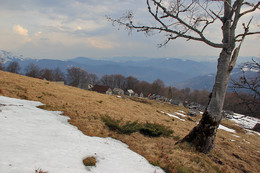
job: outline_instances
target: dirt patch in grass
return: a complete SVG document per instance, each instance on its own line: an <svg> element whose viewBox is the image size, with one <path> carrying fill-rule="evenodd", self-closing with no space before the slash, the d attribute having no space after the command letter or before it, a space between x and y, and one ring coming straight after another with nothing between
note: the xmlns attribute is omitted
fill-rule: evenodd
<svg viewBox="0 0 260 173"><path fill-rule="evenodd" d="M243 130L235 129L240 127L225 120L223 125L236 130L235 134L222 130L218 130L214 149L210 152L210 156L196 152L192 148L187 145L186 146L174 145L177 141L185 136L194 127L201 117L192 117L193 122L184 117L185 121L174 119L166 114L159 113L161 111L172 114L180 110L187 112L189 111L183 107L176 106L166 103L137 98L131 99L124 97L119 98L115 96L110 96L63 85L10 73L0 71L0 83L1 95L17 98L39 101L46 105L40 108L51 110L63 111L65 115L71 118L69 122L74 125L85 134L90 136L111 137L120 140L128 145L130 149L145 157L149 162L162 167L165 171L174 172L229 172L234 173L246 171L249 172L260 172L259 161L260 163L260 153L259 136L254 134L249 134ZM125 134L112 131L100 118L107 114L112 119L119 120L123 120L121 125L126 125L125 128L131 131L134 126L132 123L137 122L143 124L147 123L154 124L160 124L167 127L175 133L170 137L161 136L156 138L142 135L141 133L133 133Z"/></svg>

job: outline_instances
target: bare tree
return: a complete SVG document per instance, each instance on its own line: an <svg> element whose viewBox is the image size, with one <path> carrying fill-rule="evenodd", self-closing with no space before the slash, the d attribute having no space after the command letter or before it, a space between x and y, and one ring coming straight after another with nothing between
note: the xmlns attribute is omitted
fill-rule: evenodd
<svg viewBox="0 0 260 173"><path fill-rule="evenodd" d="M109 86L110 88L114 88L114 84L113 79L111 75L105 75L101 77L100 81L102 85Z"/></svg>
<svg viewBox="0 0 260 173"><path fill-rule="evenodd" d="M4 69L4 62L2 58L0 58L0 70L4 71L5 67Z"/></svg>
<svg viewBox="0 0 260 173"><path fill-rule="evenodd" d="M26 71L25 75L31 77L37 78L40 77L40 70L39 66L36 65L32 63L30 64L25 68L25 73Z"/></svg>
<svg viewBox="0 0 260 173"><path fill-rule="evenodd" d="M172 99L173 97L172 88L170 87L168 87L168 92L167 96L168 94L168 99Z"/></svg>
<svg viewBox="0 0 260 173"><path fill-rule="evenodd" d="M13 73L17 73L18 74L21 69L21 68L18 62L16 61L11 62L7 67L6 70L9 72Z"/></svg>
<svg viewBox="0 0 260 173"><path fill-rule="evenodd" d="M85 81L87 74L88 73L84 70L78 67L73 67L69 69L67 69L68 74L67 74L69 85L76 87L78 87L80 83L83 83L81 82Z"/></svg>
<svg viewBox="0 0 260 173"><path fill-rule="evenodd" d="M231 80L231 84L232 84L230 88L233 90L236 95L241 101L238 105L245 105L248 111L248 115L251 115L258 116L260 109L260 62L253 60L251 61L253 62L248 62L241 65L240 64L240 69L242 72L242 74L238 80L232 79ZM251 77L246 74L253 71L256 75L252 76ZM238 92L241 91L241 90L245 92L245 93Z"/></svg>
<svg viewBox="0 0 260 173"><path fill-rule="evenodd" d="M153 94L157 94L164 95L162 94L164 87L165 89L165 85L163 81L159 79L156 79L151 85L151 91Z"/></svg>
<svg viewBox="0 0 260 173"><path fill-rule="evenodd" d="M53 70L46 68L45 68L40 71L41 75L40 74L41 78L43 78L49 81L54 81L54 75Z"/></svg>
<svg viewBox="0 0 260 173"><path fill-rule="evenodd" d="M125 77L120 74L116 74L114 75L113 76L114 82L114 86L117 88L122 88L120 89L124 88L125 84L126 84L126 80Z"/></svg>
<svg viewBox="0 0 260 173"><path fill-rule="evenodd" d="M97 75L93 73L88 74L88 77L87 77L89 81L89 83L93 85L97 84L99 79Z"/></svg>
<svg viewBox="0 0 260 173"><path fill-rule="evenodd" d="M253 18L252 18L246 23L242 23L242 32L237 34L236 33L239 21L245 16L259 9L260 1L230 0L173 0L169 1L163 0L146 0L148 11L156 23L152 25L140 24L140 22L136 23L134 21L134 15L132 12L128 12L124 17L117 19L107 18L114 24L118 24L131 31L136 30L139 32L144 32L148 35L154 31L162 34L164 33L166 37L165 42L161 44L161 46L166 45L169 41L181 38L202 42L212 47L221 49L218 61L217 72L214 85L208 104L198 125L192 129L190 133L179 142L188 142L196 147L199 152L208 153L214 146L214 142L217 130L222 118L222 110L226 91L230 74L235 65L242 43L247 35L251 35L260 34L260 31L250 31L249 28ZM209 39L206 34L206 31L214 24L218 25L217 22L221 23L218 30L222 31L222 42L215 42Z"/></svg>
<svg viewBox="0 0 260 173"><path fill-rule="evenodd" d="M138 90L139 80L136 78L132 76L128 76L126 79L125 86L124 90L130 89L134 89L132 90L137 91Z"/></svg>
<svg viewBox="0 0 260 173"><path fill-rule="evenodd" d="M64 81L65 79L65 77L64 73L59 69L61 68L57 68L53 70L53 76L54 74L53 78L54 76L54 81Z"/></svg>
<svg viewBox="0 0 260 173"><path fill-rule="evenodd" d="M145 96L149 96L147 95L151 94L151 84L145 81L140 81L138 84L138 88L137 86L138 89L137 90L142 92Z"/></svg>

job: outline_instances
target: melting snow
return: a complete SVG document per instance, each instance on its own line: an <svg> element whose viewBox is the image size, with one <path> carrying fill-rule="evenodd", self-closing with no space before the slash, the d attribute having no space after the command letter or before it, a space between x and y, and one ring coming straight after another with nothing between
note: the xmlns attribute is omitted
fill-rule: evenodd
<svg viewBox="0 0 260 173"><path fill-rule="evenodd" d="M219 125L219 128L218 129L224 130L229 132L236 133L236 131L227 127L223 126L224 125Z"/></svg>
<svg viewBox="0 0 260 173"><path fill-rule="evenodd" d="M240 136L233 134L231 135L238 138L240 138Z"/></svg>
<svg viewBox="0 0 260 173"><path fill-rule="evenodd" d="M186 117L186 115L182 113L185 113L184 111L179 110L179 112L176 112L174 113L183 117ZM179 113L180 111L181 113Z"/></svg>
<svg viewBox="0 0 260 173"><path fill-rule="evenodd" d="M160 111L161 113L166 114L171 117L172 117L176 118L182 121L186 121L183 119L182 119L175 115L168 113L162 112L164 111Z"/></svg>
<svg viewBox="0 0 260 173"><path fill-rule="evenodd" d="M243 140L243 141L249 144L250 144L250 142L244 139Z"/></svg>
<svg viewBox="0 0 260 173"><path fill-rule="evenodd" d="M258 123L260 123L260 119L256 118L243 115L235 113L233 117L234 118L230 120L233 121L243 126L244 128L251 129Z"/></svg>
<svg viewBox="0 0 260 173"><path fill-rule="evenodd" d="M260 70L256 69L252 69L247 67L243 67L242 70L245 72L250 71L255 72L259 72Z"/></svg>
<svg viewBox="0 0 260 173"><path fill-rule="evenodd" d="M66 121L70 118L60 115L61 112L53 112L35 108L42 103L36 102L16 99L0 96L0 163L0 173L34 172L38 167L50 173L57 173L61 172L68 173L84 173L88 172L95 173L154 173L160 173L164 172L160 168L153 166L143 157L129 149L127 145L117 140L110 138L89 137L85 135L74 126L71 125ZM90 156L94 156L97 161L96 166L87 168L83 165L82 160Z"/></svg>

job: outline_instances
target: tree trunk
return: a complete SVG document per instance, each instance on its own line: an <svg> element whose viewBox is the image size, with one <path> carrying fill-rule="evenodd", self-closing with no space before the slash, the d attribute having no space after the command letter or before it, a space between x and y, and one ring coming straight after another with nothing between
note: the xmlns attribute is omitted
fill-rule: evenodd
<svg viewBox="0 0 260 173"><path fill-rule="evenodd" d="M218 66L217 73L215 81L215 84L211 93L209 102L202 116L202 118L197 126L193 128L191 132L184 138L179 142L188 142L195 146L197 150L204 153L208 153L214 146L214 142L218 126L221 121L222 117L222 110L226 91L228 83L230 73L229 66L229 62L231 55L230 53L223 49L220 55L218 62Z"/></svg>
<svg viewBox="0 0 260 173"><path fill-rule="evenodd" d="M232 53L234 49L235 45L235 36L234 29L232 29L231 24L232 18L230 14L232 9L230 5L232 0L226 0L224 4L224 16L222 20L223 24L222 28L223 34L223 38L222 43L227 46L222 49L218 61L217 72L215 81L209 101L207 106L198 125L192 129L190 133L179 142L188 142L195 146L197 150L204 153L208 153L214 146L214 142L216 135L217 129L221 121L222 117L222 110L224 102L225 95L228 84L230 73L232 70L230 63L235 63L236 55L235 58L231 60Z"/></svg>

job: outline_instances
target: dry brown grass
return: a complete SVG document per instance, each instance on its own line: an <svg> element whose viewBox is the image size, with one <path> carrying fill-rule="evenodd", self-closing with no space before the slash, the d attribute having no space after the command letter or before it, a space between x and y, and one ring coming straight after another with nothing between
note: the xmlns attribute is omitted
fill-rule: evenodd
<svg viewBox="0 0 260 173"><path fill-rule="evenodd" d="M83 159L83 164L86 166L96 166L96 158L92 156L90 157L86 157L88 158Z"/></svg>
<svg viewBox="0 0 260 173"><path fill-rule="evenodd" d="M223 121L224 125L237 131L236 135L240 136L239 139L230 133L222 130L218 131L215 144L215 147L211 153L207 155L196 152L193 148L186 144L174 146L175 142L180 138L184 137L196 124L200 117L192 117L184 122L159 112L161 111L171 113L181 110L188 112L184 107L173 106L169 104L150 100L137 98L131 99L125 97L121 98L101 94L55 83L0 71L0 95L17 98L39 101L46 104L40 107L46 109L63 111L65 115L71 117L70 124L77 126L85 135L104 137L110 136L128 144L130 149L140 154L153 164L163 167L168 172L235 172L260 172L260 149L259 136L253 134L249 135L241 128L229 121ZM159 137L155 138L147 137L137 132L129 135L121 134L110 130L100 118L107 115L114 119L133 122L136 121L146 123L146 122L161 124L171 128L174 132L172 137Z"/></svg>
<svg viewBox="0 0 260 173"><path fill-rule="evenodd" d="M42 170L44 169L38 168L40 169L36 169L35 172L36 173L47 173L49 172Z"/></svg>

